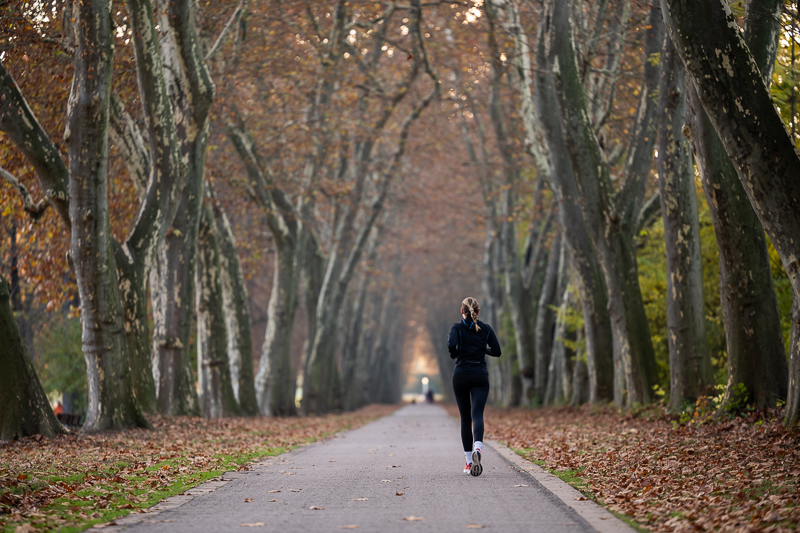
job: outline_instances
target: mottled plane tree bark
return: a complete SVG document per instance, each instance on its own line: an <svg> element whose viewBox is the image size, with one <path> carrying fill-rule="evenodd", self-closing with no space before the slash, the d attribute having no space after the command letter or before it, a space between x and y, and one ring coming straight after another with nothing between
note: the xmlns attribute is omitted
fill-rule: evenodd
<svg viewBox="0 0 800 533"><path fill-rule="evenodd" d="M227 326L224 314L220 249L213 212L210 204L203 204L201 213L198 240L198 261L196 273L197 347L197 358L199 397L202 413L207 418L217 418L240 415L241 411L234 395L229 363Z"/></svg>
<svg viewBox="0 0 800 533"><path fill-rule="evenodd" d="M745 41L727 4L718 0L662 0L664 18L671 38L697 90L698 98L721 140L729 157L733 163L745 192L778 253L792 285L793 293L792 324L788 397L784 416L787 425L794 425L800 413L800 264L798 258L800 243L800 154L775 108L755 59Z"/></svg>
<svg viewBox="0 0 800 533"><path fill-rule="evenodd" d="M545 25L540 24L537 32L535 53L537 69L532 69L531 48L520 19L519 7L515 0L506 3L505 25L514 42L515 83L520 95L520 113L526 132L526 144L542 168L548 168L548 176L558 204L558 221L564 230L578 276L585 324L589 381L589 402L595 402L612 399L613 395L613 347L607 293L601 269L583 217L577 183L562 136L562 129L552 76L547 73L548 58L545 49ZM600 11L597 18L598 32L604 18ZM609 96L605 101L605 109L610 108L611 104ZM597 99L595 110L604 109ZM547 153L542 149L540 145L547 146Z"/></svg>
<svg viewBox="0 0 800 533"><path fill-rule="evenodd" d="M89 400L85 429L96 430L147 425L135 395L129 369L122 303L108 213L108 138L113 50L113 25L108 0L98 0L76 4L73 13L76 48L74 58L74 75L68 105L65 137L69 158L69 211L72 228L70 242L70 254L81 299L81 318L83 349L87 364Z"/></svg>
<svg viewBox="0 0 800 533"><path fill-rule="evenodd" d="M97 376L96 368L88 368L89 375L99 383L96 387L90 387L90 396L99 395L111 386L122 395L135 395L147 407L152 396L147 393L148 365L137 365L134 359L145 328L140 328L144 301L143 279L157 243L162 239L177 205L176 190L180 184L179 157L173 135L175 124L169 107L163 77L158 75L161 65L151 4L132 0L131 6L137 13L137 17L131 17L141 92L151 151L151 166L146 180L141 179L142 168L130 173L142 199L135 225L124 243L109 240L112 251L106 257L107 264L100 270L102 276L115 276L118 290L107 289L106 297L121 300L105 302L106 310L122 306L124 326L119 328L126 338L126 343L107 343L106 351L97 356L115 360L107 363L126 376L118 380L116 374L103 372ZM12 79L3 72L3 88L11 97L3 99L2 118L7 119L27 117L23 120L2 120L2 126L33 164L47 197L55 205L69 229L72 224L63 214L69 210L69 196L65 193L68 181L68 172L56 149L38 124ZM94 402L103 405L104 412L96 416L90 412L85 429L95 430L147 423L139 413L135 417L114 414L115 409L138 413L138 409L130 406L132 399L120 400L120 405L97 397ZM82 201L96 202L98 208L107 206L105 179L99 179L93 185L99 189L93 201L87 184L74 186L84 188ZM108 112L110 101L99 94L97 103L106 107L90 126L103 128L103 135L108 135ZM110 239L110 232L97 226L103 239ZM84 52L76 53L76 61L88 61ZM77 39L79 45L91 46L91 41ZM134 379L130 389L125 383L130 376ZM95 355L86 360L94 367ZM97 75L92 70L90 79L96 82ZM92 335L83 339L94 342ZM100 18L92 18L99 25ZM130 169L133 164L125 159ZM103 384L110 379L114 384ZM77 84L83 91L87 87ZM96 69L92 64L86 69ZM103 161L108 156L98 156Z"/></svg>
<svg viewBox="0 0 800 533"><path fill-rule="evenodd" d="M268 320L256 382L256 395L260 412L265 415L290 416L296 414L295 397L295 373L291 364L291 336L298 303L299 268L298 261L300 232L301 228L295 208L279 185L268 164L261 158L253 140L241 124L229 123L228 135L246 167L251 195L257 199L264 209L268 226L275 243L275 258L272 290L268 306Z"/></svg>
<svg viewBox="0 0 800 533"><path fill-rule="evenodd" d="M214 199L212 206L220 251L219 257L220 263L224 314L228 339L228 356L234 393L243 415L257 415L259 411L256 396L254 373L250 307L246 285L232 229L228 218L220 203L216 199L214 188L207 184L207 188Z"/></svg>
<svg viewBox="0 0 800 533"><path fill-rule="evenodd" d="M742 399L737 384L745 384L747 400L761 407L775 406L777 401L786 398L788 369L764 228L750 202L723 144L702 107L694 87L690 84L686 135L690 138L697 161L715 232L719 251L720 277L720 301L726 337L728 369L728 380L722 406L724 410L732 401ZM748 2L745 20L745 39L766 84L770 83L777 45L778 17L782 2L778 0Z"/></svg>
<svg viewBox="0 0 800 533"><path fill-rule="evenodd" d="M163 414L198 414L197 393L192 379L190 345L195 302L195 287L198 246L198 236L204 193L206 152L209 130L209 114L216 90L208 69L203 45L195 25L194 3L189 0L176 0L159 5L158 14L162 33L161 45L164 61L164 73L169 90L170 103L180 120L177 125L177 140L183 160L186 177L175 217L161 247L151 275L151 290L154 322L153 351L159 380L157 384L158 410Z"/></svg>
<svg viewBox="0 0 800 533"><path fill-rule="evenodd" d="M560 116L562 131L561 139L552 139L564 144L575 175L585 224L597 253L606 286L614 349L614 401L618 406L650 403L656 378L655 358L638 280L634 238L636 223L642 203L645 183L650 170L656 133L656 103L654 97L660 70L655 62L647 60L660 52L663 42L663 22L656 6L652 6L644 32L644 65L640 97L628 146L620 186L615 189L610 178L610 167L588 115L586 92L576 62L571 14L572 2L551 1L546 2L544 48L547 52L547 69L552 72L554 83L545 89L553 89Z"/></svg>
<svg viewBox="0 0 800 533"><path fill-rule="evenodd" d="M675 52L671 40L667 36L661 58L661 78L659 86L658 167L660 199L665 238L667 277L667 330L670 364L670 390L669 409L676 411L683 409L686 402L694 402L699 396L709 394L708 386L713 386L711 362L706 335L697 205L691 147L681 132L686 119L686 95L683 65Z"/></svg>

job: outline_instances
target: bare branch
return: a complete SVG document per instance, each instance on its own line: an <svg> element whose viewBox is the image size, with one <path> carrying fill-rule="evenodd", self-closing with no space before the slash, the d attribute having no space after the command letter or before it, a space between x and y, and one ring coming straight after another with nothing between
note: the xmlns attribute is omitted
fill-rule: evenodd
<svg viewBox="0 0 800 533"><path fill-rule="evenodd" d="M2 167L0 167L0 176L14 187L15 187L22 198L24 210L30 215L33 220L39 219L44 213L49 205L49 203L44 198L36 202L34 202L27 188L13 175Z"/></svg>
<svg viewBox="0 0 800 533"><path fill-rule="evenodd" d="M222 30L220 34L205 57L205 61L208 61L220 48L234 27L238 25L246 10L250 0L241 0L238 6Z"/></svg>

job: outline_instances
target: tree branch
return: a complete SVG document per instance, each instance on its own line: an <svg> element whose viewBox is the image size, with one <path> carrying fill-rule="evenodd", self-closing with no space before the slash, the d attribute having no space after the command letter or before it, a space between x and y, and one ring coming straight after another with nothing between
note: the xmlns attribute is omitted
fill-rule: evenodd
<svg viewBox="0 0 800 533"><path fill-rule="evenodd" d="M49 204L44 198L36 202L34 202L27 188L13 175L2 167L0 167L0 177L15 187L22 198L24 210L30 215L33 220L38 220L45 212Z"/></svg>
<svg viewBox="0 0 800 533"><path fill-rule="evenodd" d="M218 52L227 37L243 17L249 3L249 0L241 0L238 6L222 30L212 46L206 54L204 58L206 62L215 54Z"/></svg>

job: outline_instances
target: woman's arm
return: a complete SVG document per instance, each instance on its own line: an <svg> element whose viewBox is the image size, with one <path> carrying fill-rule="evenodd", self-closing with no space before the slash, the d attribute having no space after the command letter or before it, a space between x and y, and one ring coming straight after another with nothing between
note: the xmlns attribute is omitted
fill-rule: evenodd
<svg viewBox="0 0 800 533"><path fill-rule="evenodd" d="M488 345L487 349L486 354L495 357L500 357L502 352L500 347L499 342L491 326L487 325L489 332L487 340Z"/></svg>
<svg viewBox="0 0 800 533"><path fill-rule="evenodd" d="M458 344L459 342L459 338L456 324L453 324L450 329L448 336L447 343L447 348L451 359L455 359L457 357L459 348Z"/></svg>

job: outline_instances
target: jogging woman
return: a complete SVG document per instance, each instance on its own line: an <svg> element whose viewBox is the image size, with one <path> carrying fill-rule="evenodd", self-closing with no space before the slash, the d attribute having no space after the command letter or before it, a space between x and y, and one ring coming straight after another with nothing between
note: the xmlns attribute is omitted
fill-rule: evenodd
<svg viewBox="0 0 800 533"><path fill-rule="evenodd" d="M495 333L489 325L477 319L480 309L478 301L473 296L464 299L461 305L462 322L453 324L448 335L447 346L451 358L456 360L452 381L454 392L461 420L461 438L466 460L464 472L476 476L481 475L483 468L481 464L482 442L484 430L483 414L489 391L489 381L485 355L497 357L501 356L501 349Z"/></svg>

